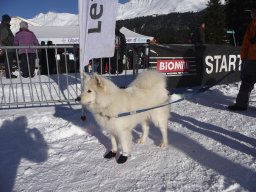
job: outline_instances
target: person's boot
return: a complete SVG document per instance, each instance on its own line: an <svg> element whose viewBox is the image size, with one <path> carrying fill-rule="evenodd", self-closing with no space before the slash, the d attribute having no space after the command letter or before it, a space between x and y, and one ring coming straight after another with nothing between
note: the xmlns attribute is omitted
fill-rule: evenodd
<svg viewBox="0 0 256 192"><path fill-rule="evenodd" d="M233 111L246 111L247 109L247 107L242 107L235 104L233 105L228 106L228 110Z"/></svg>
<svg viewBox="0 0 256 192"><path fill-rule="evenodd" d="M10 77L9 75L5 77L8 79L13 78L17 78L17 76L12 74L11 75Z"/></svg>

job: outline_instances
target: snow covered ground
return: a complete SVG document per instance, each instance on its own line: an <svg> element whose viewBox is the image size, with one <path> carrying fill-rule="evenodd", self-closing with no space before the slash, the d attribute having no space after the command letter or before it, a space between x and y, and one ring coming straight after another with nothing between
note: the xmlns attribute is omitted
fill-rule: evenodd
<svg viewBox="0 0 256 192"><path fill-rule="evenodd" d="M103 156L110 146L110 141L101 131L89 113L85 122L80 121L81 109L79 105L72 106L40 107L4 110L0 110L0 192L14 192L77 192L134 191L139 192L152 191L191 191L204 192L223 191L227 192L256 191L256 125L255 121L256 113L256 90L252 91L250 107L246 112L235 113L226 110L226 106L232 103L238 91L238 83L224 85L218 85L203 93L193 95L197 89L173 89L171 109L171 116L168 127L169 141L169 147L163 150L158 147L160 136L160 132L154 126L150 131L150 137L146 144L142 145L134 143L132 155L125 164L117 164L115 159L109 160L104 159ZM133 133L134 141L138 138L142 131L138 126ZM182 94L186 99L180 99Z"/></svg>

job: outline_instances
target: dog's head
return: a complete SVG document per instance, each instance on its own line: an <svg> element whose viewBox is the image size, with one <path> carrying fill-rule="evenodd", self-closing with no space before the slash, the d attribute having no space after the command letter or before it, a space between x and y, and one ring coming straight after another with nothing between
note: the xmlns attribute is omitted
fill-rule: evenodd
<svg viewBox="0 0 256 192"><path fill-rule="evenodd" d="M101 75L94 74L91 76L85 73L83 73L83 91L81 95L81 104L87 106L103 107L107 105L111 100L111 98L109 98L109 96L116 88L116 87L111 81L100 76Z"/></svg>
<svg viewBox="0 0 256 192"><path fill-rule="evenodd" d="M93 75L91 76L85 73L83 73L83 85L82 83L83 90L81 96L81 104L86 106L87 105L95 104L97 100L98 92L103 91L104 91L103 81L101 77L97 75Z"/></svg>

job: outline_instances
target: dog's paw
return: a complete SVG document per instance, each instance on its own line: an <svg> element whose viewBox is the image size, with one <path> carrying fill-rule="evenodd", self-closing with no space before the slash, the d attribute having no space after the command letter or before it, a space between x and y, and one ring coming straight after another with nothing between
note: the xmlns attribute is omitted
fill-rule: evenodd
<svg viewBox="0 0 256 192"><path fill-rule="evenodd" d="M108 153L104 155L104 158L109 159L113 158L117 155L115 154L117 153L110 151Z"/></svg>
<svg viewBox="0 0 256 192"><path fill-rule="evenodd" d="M145 142L146 141L141 138L140 137L137 141L138 144L144 144Z"/></svg>
<svg viewBox="0 0 256 192"><path fill-rule="evenodd" d="M122 164L126 162L128 158L128 156L124 156L121 154L117 161L118 164Z"/></svg>
<svg viewBox="0 0 256 192"><path fill-rule="evenodd" d="M161 146L159 147L163 149L168 147L168 144L167 144L163 142L159 145Z"/></svg>

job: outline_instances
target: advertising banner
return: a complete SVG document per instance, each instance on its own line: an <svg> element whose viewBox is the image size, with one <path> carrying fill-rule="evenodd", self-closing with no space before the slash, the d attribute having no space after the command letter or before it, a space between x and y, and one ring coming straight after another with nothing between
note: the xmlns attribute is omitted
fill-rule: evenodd
<svg viewBox="0 0 256 192"><path fill-rule="evenodd" d="M150 52L149 63L151 67L163 73L165 73L168 78L168 87L179 87L200 86L209 85L217 82L219 84L235 82L240 81L240 67L241 61L239 51L240 53L240 47L236 47L229 45L205 45L200 46L190 45L154 45L150 47ZM221 80L221 82L217 81Z"/></svg>
<svg viewBox="0 0 256 192"><path fill-rule="evenodd" d="M95 58L110 57L114 57L114 47L115 31L117 8L118 5L117 0L93 0L87 1L83 0L79 0L79 15L80 49L80 69L83 70L85 66L89 64L89 60Z"/></svg>

